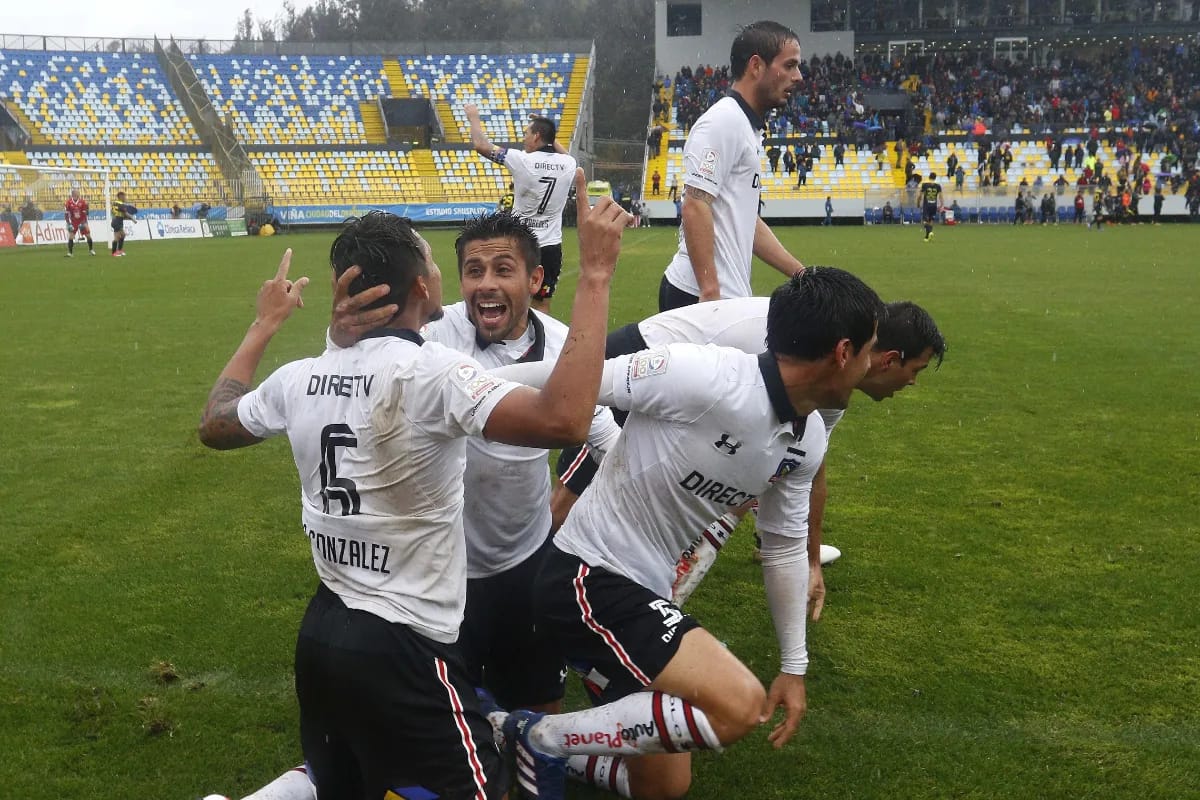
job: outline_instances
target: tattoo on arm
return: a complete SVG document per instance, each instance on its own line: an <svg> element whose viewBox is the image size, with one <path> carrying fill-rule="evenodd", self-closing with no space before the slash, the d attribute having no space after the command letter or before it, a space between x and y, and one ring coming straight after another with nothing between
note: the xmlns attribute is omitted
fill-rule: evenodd
<svg viewBox="0 0 1200 800"><path fill-rule="evenodd" d="M686 192L688 197L705 203L711 206L715 200L715 196L703 190L693 186L686 187Z"/></svg>
<svg viewBox="0 0 1200 800"><path fill-rule="evenodd" d="M242 425L238 413L239 399L250 391L250 387L246 384L230 378L222 378L217 381L210 394L200 422L201 439L206 445L219 449L230 449L254 444L262 440L250 434Z"/></svg>

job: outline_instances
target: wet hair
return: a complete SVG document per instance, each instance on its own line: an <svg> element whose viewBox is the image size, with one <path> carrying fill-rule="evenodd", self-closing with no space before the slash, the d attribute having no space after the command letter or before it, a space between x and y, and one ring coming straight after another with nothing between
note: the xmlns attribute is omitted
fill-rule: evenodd
<svg viewBox="0 0 1200 800"><path fill-rule="evenodd" d="M338 278L352 266L358 265L362 272L350 285L350 294L354 295L380 284L387 284L390 288L389 294L368 305L368 309L394 304L403 312L408 296L416 277L429 274L423 245L409 220L388 212L372 211L361 217L347 219L330 248L330 264Z"/></svg>
<svg viewBox="0 0 1200 800"><path fill-rule="evenodd" d="M922 308L913 302L899 301L886 304L884 316L880 319L877 342L873 350L883 352L893 350L900 352L902 365L908 358L919 356L928 349L932 351L931 361L936 358L935 369L941 365L947 348L945 341L932 317Z"/></svg>
<svg viewBox="0 0 1200 800"><path fill-rule="evenodd" d="M794 40L799 42L799 37L793 30L777 22L764 20L752 23L740 29L732 44L730 54L730 71L734 80L741 79L752 56L757 55L768 64L772 63L788 41Z"/></svg>
<svg viewBox="0 0 1200 800"><path fill-rule="evenodd" d="M511 211L505 210L482 215L468 220L455 242L458 270L460 278L462 274L466 246L469 242L509 238L515 242L527 275L532 273L541 262L540 246L534 233L527 220Z"/></svg>
<svg viewBox="0 0 1200 800"><path fill-rule="evenodd" d="M535 115L531 117L531 126L533 131L542 141L544 145L553 145L556 139L557 127L555 123L547 117Z"/></svg>
<svg viewBox="0 0 1200 800"><path fill-rule="evenodd" d="M877 323L884 315L884 306L875 292L854 275L838 268L809 266L772 292L767 319L767 347L771 352L804 360L817 360L831 353L839 341L848 339L856 353L875 335Z"/></svg>

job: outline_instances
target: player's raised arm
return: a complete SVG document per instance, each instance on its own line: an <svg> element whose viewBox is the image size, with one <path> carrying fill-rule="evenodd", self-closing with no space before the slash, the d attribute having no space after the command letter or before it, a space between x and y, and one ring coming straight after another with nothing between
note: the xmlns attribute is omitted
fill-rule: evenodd
<svg viewBox="0 0 1200 800"><path fill-rule="evenodd" d="M489 158L494 158L500 148L493 144L484 131L478 108L475 104L467 104L464 109L469 122L471 142L475 150L482 155Z"/></svg>
<svg viewBox="0 0 1200 800"><path fill-rule="evenodd" d="M544 387L539 390L525 388L512 392L501 401L489 417L484 433L488 439L526 446L548 446L545 436L530 433L540 427L546 432L548 421L552 420L560 444L581 443L588 434L600 385L606 339L610 284L619 254L622 235L631 217L610 198L604 198L592 209L588 204L585 175L581 169L576 169L575 176L580 256L580 279L576 289L570 329L558 360Z"/></svg>
<svg viewBox="0 0 1200 800"><path fill-rule="evenodd" d="M213 449L231 449L257 443L262 440L249 433L241 423L238 414L238 404L241 397L250 391L255 372L270 340L297 307L303 307L302 291L310 280L305 276L293 282L287 278L292 252L290 248L284 253L275 277L263 283L256 300L256 317L239 346L221 373L210 392L198 430L201 442Z"/></svg>

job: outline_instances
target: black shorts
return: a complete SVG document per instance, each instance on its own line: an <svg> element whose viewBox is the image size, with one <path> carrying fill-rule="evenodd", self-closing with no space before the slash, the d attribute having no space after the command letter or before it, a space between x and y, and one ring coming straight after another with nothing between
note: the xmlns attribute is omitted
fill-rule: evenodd
<svg viewBox="0 0 1200 800"><path fill-rule="evenodd" d="M114 232L123 232L124 219L119 217L114 217L111 222L111 227Z"/></svg>
<svg viewBox="0 0 1200 800"><path fill-rule="evenodd" d="M626 577L603 569L590 567L576 557L554 547L548 551L536 583L535 618L539 629L552 638L565 655L567 663L580 674L594 701L606 703L645 689L662 671L676 654L684 634L700 625L672 603Z"/></svg>
<svg viewBox="0 0 1200 800"><path fill-rule="evenodd" d="M542 286L534 296L540 299L549 299L553 297L561 274L562 264L562 244L544 245L540 249L541 265L543 269L543 277Z"/></svg>
<svg viewBox="0 0 1200 800"><path fill-rule="evenodd" d="M699 303L699 296L688 293L671 284L664 275L660 283L659 298L659 312L662 312Z"/></svg>
<svg viewBox="0 0 1200 800"><path fill-rule="evenodd" d="M490 800L504 796L508 779L489 724L481 712L457 647L432 641L404 625L388 622L370 613L349 608L330 590L322 584L308 605L298 636L295 659L296 691L300 706L301 740L304 755L321 800L360 800L364 797L382 798L389 789L404 798L421 794L403 789L422 788L444 799L475 800L482 792Z"/></svg>
<svg viewBox="0 0 1200 800"><path fill-rule="evenodd" d="M560 700L564 696L566 674L565 663L554 644L538 634L533 619L533 585L545 554L552 545L548 538L542 547L527 559L502 573L493 576L468 580L465 616L459 640L468 675L474 685L487 687L502 708L513 709L545 704Z"/></svg>
<svg viewBox="0 0 1200 800"><path fill-rule="evenodd" d="M924 223L925 222L934 222L937 218L937 203L924 203L922 213Z"/></svg>

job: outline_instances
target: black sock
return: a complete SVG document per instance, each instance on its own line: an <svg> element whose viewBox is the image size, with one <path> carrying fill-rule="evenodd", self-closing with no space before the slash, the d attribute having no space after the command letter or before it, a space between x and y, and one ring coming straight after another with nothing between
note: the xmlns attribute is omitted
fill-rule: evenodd
<svg viewBox="0 0 1200 800"><path fill-rule="evenodd" d="M116 253L118 248L117 240L115 238L111 246L112 253Z"/></svg>
<svg viewBox="0 0 1200 800"><path fill-rule="evenodd" d="M94 246L93 241L89 235L86 240L88 245L89 251L94 250Z"/></svg>
<svg viewBox="0 0 1200 800"><path fill-rule="evenodd" d="M68 253L70 256L73 252L74 241L73 238L68 240Z"/></svg>

